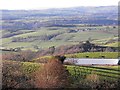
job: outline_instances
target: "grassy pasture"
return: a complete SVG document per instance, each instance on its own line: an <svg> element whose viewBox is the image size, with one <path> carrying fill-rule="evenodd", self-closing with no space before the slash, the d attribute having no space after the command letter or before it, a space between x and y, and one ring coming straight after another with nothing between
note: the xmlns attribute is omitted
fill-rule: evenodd
<svg viewBox="0 0 120 90"><path fill-rule="evenodd" d="M101 58L101 56L105 56L106 60L107 58L110 59L117 59L119 57L119 53L117 52L86 52L84 53L80 53L70 54L64 55L68 58L86 58L87 55L89 59L90 58ZM39 62L39 59L40 61L44 59L49 60L53 57L51 56L42 56L42 57L34 59L33 61L35 62Z"/></svg>
<svg viewBox="0 0 120 90"><path fill-rule="evenodd" d="M66 57L73 58L71 57L78 58L86 58L87 55L89 58L101 58L101 56L104 56L106 58L118 58L119 57L119 53L117 52L86 52L84 53L79 53L66 55Z"/></svg>
<svg viewBox="0 0 120 90"><path fill-rule="evenodd" d="M114 28L110 27L109 28L106 32L106 26L92 27L82 27L78 25L75 26L77 27L43 27L36 30L29 30L31 31L24 30L20 30L16 31L16 33L19 32L23 32L22 34L16 35L10 37L4 38L2 38L2 44L1 46L7 47L9 48L24 47L24 49L30 49L35 50L34 45L36 45L40 48L43 48L44 49L54 45L55 46L57 47L61 45L77 44L81 41L85 41L89 39L87 38L91 38L92 42L94 43L101 44L99 45L103 44L113 38L115 38L114 35L117 35L117 29L112 29ZM12 42L13 38L27 38L31 36L33 37L36 36L45 36L45 35L49 36L54 34L58 34L58 35L54 37L49 40L45 41L44 40L36 39L34 41L22 42ZM81 31L75 32L68 32L71 30L81 30ZM8 34L11 32L5 31L4 30L3 35ZM82 31L84 29L85 30L87 31ZM90 29L91 30L86 30L86 29Z"/></svg>
<svg viewBox="0 0 120 90"><path fill-rule="evenodd" d="M113 42L115 43L110 43L104 46L108 46L117 47L120 45L120 42Z"/></svg>

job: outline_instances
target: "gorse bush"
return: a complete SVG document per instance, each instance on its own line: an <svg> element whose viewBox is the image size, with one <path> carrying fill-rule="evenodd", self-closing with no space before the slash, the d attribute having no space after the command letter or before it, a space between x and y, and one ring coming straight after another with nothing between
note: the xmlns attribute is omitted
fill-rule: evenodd
<svg viewBox="0 0 120 90"><path fill-rule="evenodd" d="M55 60L50 60L42 67L44 68L39 69L41 70L36 71L34 75L35 75L35 84L37 88L64 88L68 86L69 84L69 74L66 70L64 66L62 65L61 61L57 60L59 59L53 59Z"/></svg>
<svg viewBox="0 0 120 90"><path fill-rule="evenodd" d="M36 63L26 62L22 62L21 64L22 66L21 67L24 73L29 75L30 74L34 72L42 66L42 64Z"/></svg>

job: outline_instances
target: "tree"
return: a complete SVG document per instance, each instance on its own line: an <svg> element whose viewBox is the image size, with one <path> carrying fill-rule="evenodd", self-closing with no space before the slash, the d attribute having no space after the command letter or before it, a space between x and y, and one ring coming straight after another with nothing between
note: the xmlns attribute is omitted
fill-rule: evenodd
<svg viewBox="0 0 120 90"><path fill-rule="evenodd" d="M120 65L120 59L118 62L118 65Z"/></svg>
<svg viewBox="0 0 120 90"><path fill-rule="evenodd" d="M91 44L89 41L85 41L87 42L83 44L82 47L83 48L85 52L89 52L94 45L95 44Z"/></svg>
<svg viewBox="0 0 120 90"><path fill-rule="evenodd" d="M49 47L50 54L53 55L53 54L55 50L55 46L51 46L53 47Z"/></svg>
<svg viewBox="0 0 120 90"><path fill-rule="evenodd" d="M49 60L48 63L43 66L43 68L39 69L35 74L35 84L37 88L64 88L68 86L69 84L69 74L66 70L65 68L59 60L55 59L53 60Z"/></svg>
<svg viewBox="0 0 120 90"><path fill-rule="evenodd" d="M36 49L38 49L40 48L36 45L34 45L35 50Z"/></svg>
<svg viewBox="0 0 120 90"><path fill-rule="evenodd" d="M112 48L108 47L107 47L105 51L108 52L113 52Z"/></svg>
<svg viewBox="0 0 120 90"><path fill-rule="evenodd" d="M60 60L62 63L63 65L63 63L66 58L65 56L56 56L53 58Z"/></svg>

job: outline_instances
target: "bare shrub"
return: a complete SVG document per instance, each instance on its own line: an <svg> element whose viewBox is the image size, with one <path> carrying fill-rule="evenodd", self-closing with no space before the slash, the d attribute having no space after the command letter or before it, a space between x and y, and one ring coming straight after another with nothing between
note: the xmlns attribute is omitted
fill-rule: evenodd
<svg viewBox="0 0 120 90"><path fill-rule="evenodd" d="M60 61L56 59L52 60L50 60L47 62L48 63L44 65L42 69L38 70L35 74L35 84L37 88L64 88L68 86L69 84L69 75L65 68L62 64L61 61Z"/></svg>
<svg viewBox="0 0 120 90"><path fill-rule="evenodd" d="M30 88L34 86L32 85L31 82L32 79L23 73L20 67L21 67L21 64L18 62L3 62L2 73L2 88L4 89L8 88L6 89L15 88Z"/></svg>
<svg viewBox="0 0 120 90"><path fill-rule="evenodd" d="M27 61L32 61L32 59L36 57L36 53L31 51L32 50L25 50L27 51L22 51L18 53L11 53L3 54L2 57L3 60L9 60L22 61L26 62Z"/></svg>

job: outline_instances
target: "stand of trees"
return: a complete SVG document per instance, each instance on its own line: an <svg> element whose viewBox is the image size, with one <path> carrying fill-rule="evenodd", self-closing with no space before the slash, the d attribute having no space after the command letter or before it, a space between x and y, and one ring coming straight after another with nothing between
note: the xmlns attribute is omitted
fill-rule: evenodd
<svg viewBox="0 0 120 90"><path fill-rule="evenodd" d="M70 54L84 52L118 52L118 48L116 47L110 47L104 46L100 46L93 44L88 41L84 42L86 43L83 43L75 45L66 45L65 47L65 45L57 47L54 46L50 47L48 48L50 49L42 50L37 52L39 56L40 54L40 56L47 55L59 55Z"/></svg>

